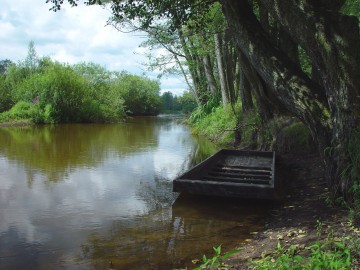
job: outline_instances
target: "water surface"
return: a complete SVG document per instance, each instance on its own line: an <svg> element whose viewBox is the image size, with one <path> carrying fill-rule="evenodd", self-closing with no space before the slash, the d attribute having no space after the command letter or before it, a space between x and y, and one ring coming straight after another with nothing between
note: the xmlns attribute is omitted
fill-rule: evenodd
<svg viewBox="0 0 360 270"><path fill-rule="evenodd" d="M169 269L191 266L191 259L210 253L212 246L221 244L225 247L231 248L250 236L250 232L261 229L267 209L260 204L214 198L177 197L172 191L172 179L217 150L211 143L192 136L187 128L174 118L164 117L139 117L120 124L71 124L0 128L0 269L107 269L111 266L116 269Z"/></svg>

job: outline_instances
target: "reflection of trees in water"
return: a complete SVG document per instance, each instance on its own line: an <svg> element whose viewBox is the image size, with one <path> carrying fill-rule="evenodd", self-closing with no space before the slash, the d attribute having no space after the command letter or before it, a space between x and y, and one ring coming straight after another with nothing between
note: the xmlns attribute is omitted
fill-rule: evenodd
<svg viewBox="0 0 360 270"><path fill-rule="evenodd" d="M153 210L171 206L179 194L172 192L172 181L175 179L169 179L167 168L164 168L158 172L154 176L154 180L149 182L145 182L141 183L136 193L136 195L142 199L146 203L148 210ZM190 145L190 151L188 151L188 156L184 158L182 163L179 168L176 178L192 167L196 165L211 155L215 151L213 147L205 147L204 143L202 146L195 142ZM184 145L189 144L188 140L187 142L183 142ZM209 146L213 146L211 143Z"/></svg>
<svg viewBox="0 0 360 270"><path fill-rule="evenodd" d="M111 155L121 157L121 156L144 151L150 148L152 149L158 147L159 133L163 130L170 130L176 120L163 117L140 117L128 119L128 122L120 124L71 124L0 128L0 154L13 161L24 166L29 186L38 178L45 179L49 183L56 182L66 178L72 171L81 167L93 167L100 163ZM198 140L199 146L194 142L194 146L198 147L198 151L190 151L190 156L185 160L191 165L199 162L211 153L211 144L207 145L202 140ZM188 164L183 165L188 168Z"/></svg>
<svg viewBox="0 0 360 270"><path fill-rule="evenodd" d="M148 210L153 210L171 206L175 200L178 194L172 192L172 181L175 179L170 179L168 175L173 175L167 171L170 168L162 168L156 172L152 181L145 182L141 183L136 193L136 195L142 199L146 203ZM196 165L208 157L212 154L217 150L211 142L204 140L192 141L186 140L188 141L180 141L184 145L188 145L190 148L186 157L183 158L183 161L177 169L177 173L176 178L192 167ZM172 127L171 122L166 122L166 125L162 125L161 127L166 129Z"/></svg>
<svg viewBox="0 0 360 270"><path fill-rule="evenodd" d="M0 128L0 153L8 159L24 165L29 185L38 174L43 175L50 182L55 182L67 176L73 169L81 167L91 167L101 162L111 154L120 156L126 154L142 151L147 148L152 148L157 147L158 131L154 126L148 125L135 125L125 123L121 124L88 124L71 124L22 127Z"/></svg>
<svg viewBox="0 0 360 270"><path fill-rule="evenodd" d="M178 194L172 192L172 181L155 176L154 183L145 182L141 183L136 193L136 196L142 199L145 203L149 211L162 209L163 208L170 207L175 200Z"/></svg>
<svg viewBox="0 0 360 270"><path fill-rule="evenodd" d="M214 144L207 140L202 139L197 137L193 137L196 142L196 150L191 152L189 158L190 163L190 167L192 167L198 164L216 152L216 151L220 149L214 145Z"/></svg>
<svg viewBox="0 0 360 270"><path fill-rule="evenodd" d="M264 217L269 207L252 203L241 206L242 201L213 198L193 198L179 197L172 207L167 207L154 210L143 216L139 216L130 220L121 220L115 221L105 234L98 233L90 236L82 246L82 253L79 261L86 261L97 269L105 269L111 260L115 269L172 269L186 266L191 267L191 259L198 258L205 253L212 255L212 246L223 244L224 249L231 249L245 239L250 237L250 232L259 230L262 226Z"/></svg>

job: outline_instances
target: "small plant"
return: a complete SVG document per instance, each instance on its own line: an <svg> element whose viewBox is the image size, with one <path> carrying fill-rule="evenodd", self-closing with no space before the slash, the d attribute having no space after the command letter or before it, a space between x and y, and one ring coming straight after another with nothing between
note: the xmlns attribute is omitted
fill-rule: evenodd
<svg viewBox="0 0 360 270"><path fill-rule="evenodd" d="M222 255L221 254L221 245L217 247L213 247L215 254L216 255L211 258L207 258L204 254L202 259L203 263L198 267L194 268L194 270L215 269L222 270L226 270L230 268L226 265L225 260L235 253L239 252L238 250L230 251Z"/></svg>
<svg viewBox="0 0 360 270"><path fill-rule="evenodd" d="M351 266L354 259L351 253L351 246L354 245L349 239L341 239L334 238L331 234L323 241L318 241L304 249L311 253L307 256L302 256L298 254L300 251L299 245L292 245L288 248L282 247L279 242L277 248L271 255L264 256L260 259L252 262L253 268L257 270L264 269L335 269L351 269Z"/></svg>
<svg viewBox="0 0 360 270"><path fill-rule="evenodd" d="M319 220L317 220L316 223L316 233L318 238L322 235L323 227L323 223Z"/></svg>

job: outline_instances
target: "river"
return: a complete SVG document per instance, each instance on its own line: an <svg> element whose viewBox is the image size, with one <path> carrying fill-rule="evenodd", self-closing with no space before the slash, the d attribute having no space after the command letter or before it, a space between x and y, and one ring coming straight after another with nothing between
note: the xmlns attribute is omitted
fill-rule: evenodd
<svg viewBox="0 0 360 270"><path fill-rule="evenodd" d="M263 228L264 218L269 209L258 203L227 199L179 196L172 192L172 182L174 178L216 151L216 147L209 142L192 136L188 128L175 117L136 117L119 124L66 124L0 128L0 269L109 269L169 269L193 267L191 260L206 254L211 255L213 246L222 245L225 250L231 249Z"/></svg>

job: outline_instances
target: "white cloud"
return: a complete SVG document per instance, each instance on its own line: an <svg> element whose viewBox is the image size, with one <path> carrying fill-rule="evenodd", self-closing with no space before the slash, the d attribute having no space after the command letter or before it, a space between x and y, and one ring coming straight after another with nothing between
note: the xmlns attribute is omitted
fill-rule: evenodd
<svg viewBox="0 0 360 270"><path fill-rule="evenodd" d="M147 72L143 64L147 60L144 55L144 49L138 47L140 43L144 41L144 34L121 33L111 26L105 26L110 15L110 11L99 6L83 6L72 8L67 4L58 12L48 11L52 4L46 4L44 0L37 1L25 0L1 0L0 21L0 59L9 59L15 62L22 60L26 57L29 41L34 41L37 53L41 56L49 56L53 59L58 61L72 64L80 62L94 62L102 65L111 70L125 70L131 73L140 74L147 73L149 77L156 78L157 73ZM161 79L162 91L171 91L176 94L181 94L187 87L180 79Z"/></svg>

